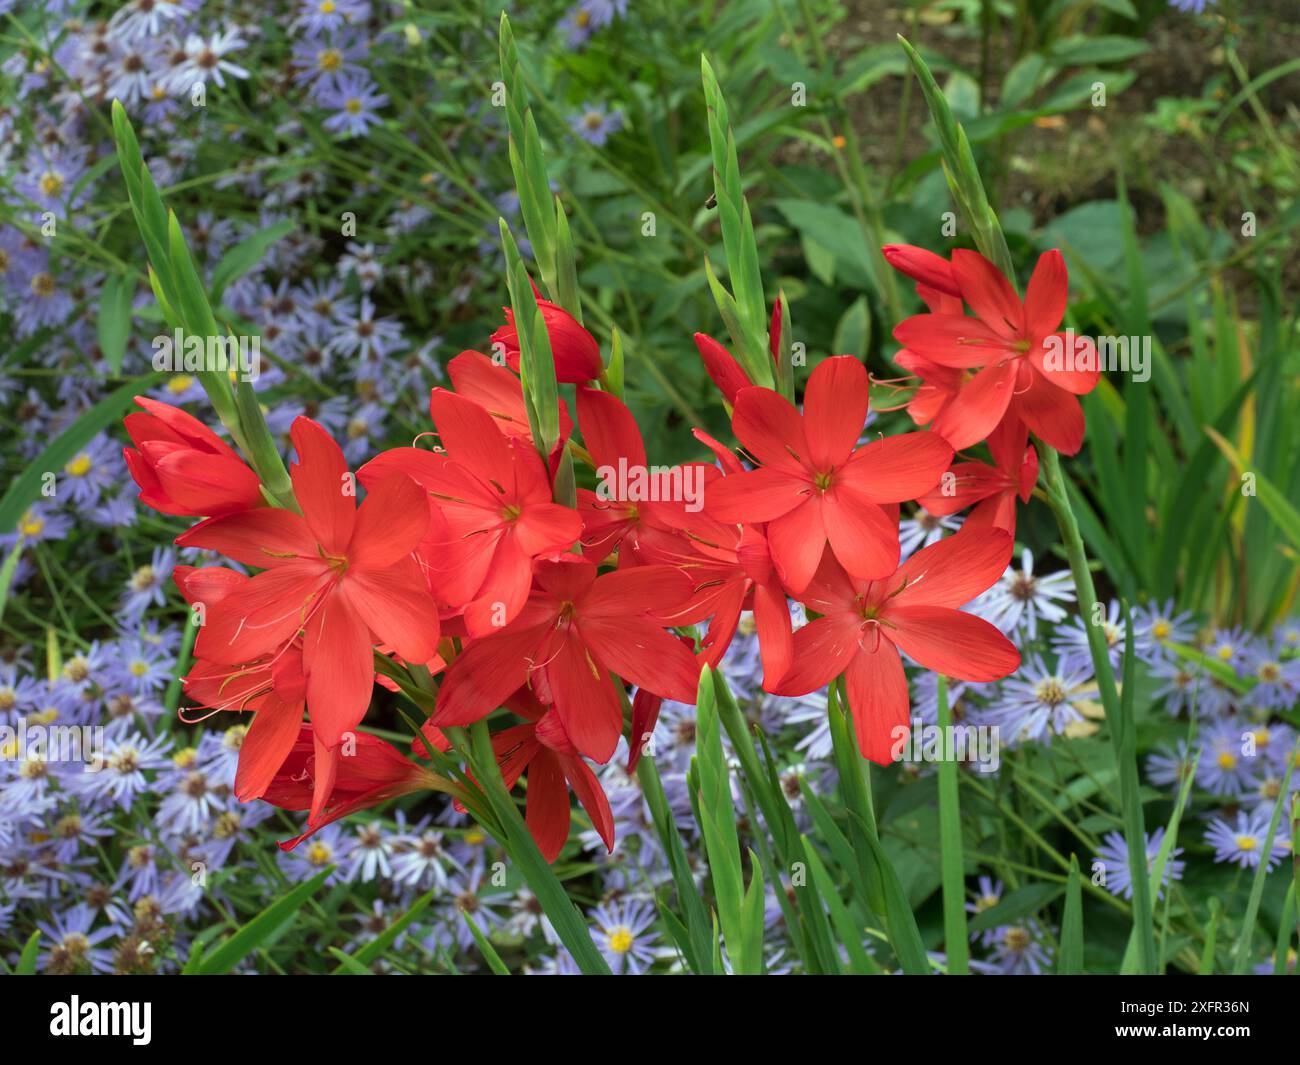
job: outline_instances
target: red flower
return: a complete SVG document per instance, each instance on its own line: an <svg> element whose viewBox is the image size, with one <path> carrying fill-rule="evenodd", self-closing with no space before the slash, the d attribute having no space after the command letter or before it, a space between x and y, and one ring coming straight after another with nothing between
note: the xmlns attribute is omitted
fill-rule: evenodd
<svg viewBox="0 0 1300 1065"><path fill-rule="evenodd" d="M247 583L212 605L196 642L196 655L215 663L240 664L278 653L301 633L308 709L321 748L332 751L365 714L374 687L373 645L387 642L409 661L425 662L435 655L439 634L438 613L417 562L410 556L427 529L429 512L424 491L406 476L394 475L375 486L358 510L342 451L319 425L301 416L292 425L291 435L299 460L290 468L294 491L303 514L269 507L203 522L176 539L180 545L214 549L246 565L266 568Z"/></svg>
<svg viewBox="0 0 1300 1065"><path fill-rule="evenodd" d="M323 808L310 813L305 833L279 844L282 850L289 851L325 826L341 818L411 792L427 790L450 792L450 783L427 768L409 760L387 743L368 733L356 733L353 749L338 758L332 770L334 775L330 798ZM263 795L266 802L283 809L297 811L312 808L316 789L319 751L309 727L303 726L299 731L288 755Z"/></svg>
<svg viewBox="0 0 1300 1065"><path fill-rule="evenodd" d="M480 352L467 350L450 360L447 369L456 393L475 402L491 415L497 428L508 437L533 442L520 380L505 367ZM572 432L573 423L565 401L559 401L559 418L560 438L556 448L562 448Z"/></svg>
<svg viewBox="0 0 1300 1065"><path fill-rule="evenodd" d="M538 298L537 303L548 334L557 380L561 382L580 384L597 378L604 370L597 341L567 310L545 299ZM494 346L500 343L511 368L518 373L520 365L520 348L512 310L504 307L507 323L491 335Z"/></svg>
<svg viewBox="0 0 1300 1065"><path fill-rule="evenodd" d="M741 389L752 386L750 379L738 362L722 344L706 334L696 332L693 337L708 376L721 393L728 407L734 406L737 394Z"/></svg>
<svg viewBox="0 0 1300 1065"><path fill-rule="evenodd" d="M956 463L943 478L939 488L919 498L917 502L932 515L945 516L976 504L963 525L964 530L993 527L1002 529L1014 536L1016 525L1016 498L1028 503L1038 476L1037 452L1028 442L1028 428L1017 419L1005 418L987 440L996 466L975 462Z"/></svg>
<svg viewBox="0 0 1300 1065"><path fill-rule="evenodd" d="M527 776L526 823L539 849L548 862L554 861L568 838L571 814L568 790L572 788L608 850L612 851L614 840L614 823L611 809L599 781L568 737L558 713L541 706L525 688L507 701L507 706L528 721L493 734L492 745L507 789L512 789L523 774Z"/></svg>
<svg viewBox="0 0 1300 1065"><path fill-rule="evenodd" d="M926 668L967 681L986 682L1005 677L1019 667L1020 654L1012 643L988 622L956 609L990 587L1005 572L1014 545L1011 536L998 529L959 533L916 552L889 578L873 582L850 578L832 558L827 557L801 600L820 616L794 634L794 663L775 691L781 695L800 695L815 691L843 672L859 746L865 758L887 765L895 746L907 736L910 697L899 650Z"/></svg>
<svg viewBox="0 0 1300 1065"><path fill-rule="evenodd" d="M181 409L138 395L134 400L145 411L128 414L123 422L136 448L125 448L123 453L128 469L139 487L141 501L160 512L177 515L216 516L252 509L263 503L258 476L208 427Z"/></svg>
<svg viewBox="0 0 1300 1065"><path fill-rule="evenodd" d="M932 427L960 450L985 439L1008 413L1025 422L1038 437L1065 454L1075 454L1082 444L1085 426L1082 410L1075 396L1092 390L1100 377L1092 341L1057 332L1065 311L1069 282L1063 258L1055 249L1041 255L1022 303L1009 282L992 263L974 251L955 250L952 268L964 299L977 317L947 313L915 315L896 326L894 338L925 360L957 369L981 368L942 411Z"/></svg>
<svg viewBox="0 0 1300 1065"><path fill-rule="evenodd" d="M685 577L667 566L639 566L598 576L596 565L571 554L559 560L537 562L534 590L518 619L492 635L472 640L450 667L442 683L432 721L438 727L472 724L500 706L506 698L528 683L543 703L554 705L566 732L580 752L603 764L613 755L622 729L623 707L611 673L665 697L684 702L694 702L700 667L688 650L649 616L672 612L688 598L690 589Z"/></svg>
<svg viewBox="0 0 1300 1065"><path fill-rule="evenodd" d="M577 410L584 441L598 477L607 478L608 491L577 490L577 498L584 525L582 539L584 555L593 562L601 562L622 545L619 556L620 567L634 562L633 553L646 533L674 531L686 504L684 498L673 498L671 493L649 492L650 473L644 443L633 415L618 398L609 393L581 387L577 391ZM717 471L705 464L692 464L675 470L663 467L669 488L675 483L685 489L694 484L703 496L704 477ZM628 498L623 488L633 489L630 481L622 485L619 472L637 478L648 494L667 494L669 498Z"/></svg>
<svg viewBox="0 0 1300 1065"><path fill-rule="evenodd" d="M940 256L923 248L910 245L886 245L882 247L882 255L893 267L916 281L919 293L924 289L931 289L948 296L960 298L962 293L951 263Z"/></svg>
<svg viewBox="0 0 1300 1065"><path fill-rule="evenodd" d="M301 647L292 643L284 651L236 666L197 658L183 682L186 696L200 707L224 711L253 712L253 720L240 747L235 783L235 796L243 803L261 797L289 753L302 725L306 694ZM231 593L244 588L251 578L227 568L177 566L174 572L175 583L191 606L202 602L205 610L214 608Z"/></svg>
<svg viewBox="0 0 1300 1065"><path fill-rule="evenodd" d="M816 571L827 543L846 570L859 577L880 578L894 571L899 557L897 521L883 506L914 498L934 486L952 458L952 448L937 434L920 432L879 439L856 449L869 408L868 376L861 362L848 355L823 360L808 378L803 415L772 389L748 388L739 392L731 425L738 439L763 467L712 482L706 493L706 510L720 521L743 524L766 522L770 554L786 587L795 595L806 587Z"/></svg>
<svg viewBox="0 0 1300 1065"><path fill-rule="evenodd" d="M358 472L365 486L398 474L407 476L425 489L436 512L434 533L421 556L440 599L463 611L467 632L472 636L488 635L514 620L529 596L534 558L555 556L568 550L582 533L582 521L576 511L552 502L552 491L545 467L533 447L514 444L497 430L489 413L472 401L442 389L434 389L429 404L443 449L443 454L410 447L383 452Z"/></svg>

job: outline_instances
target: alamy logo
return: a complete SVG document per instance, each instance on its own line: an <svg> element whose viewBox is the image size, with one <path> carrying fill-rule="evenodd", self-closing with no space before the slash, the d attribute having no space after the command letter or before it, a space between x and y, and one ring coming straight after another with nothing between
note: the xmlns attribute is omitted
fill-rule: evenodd
<svg viewBox="0 0 1300 1065"><path fill-rule="evenodd" d="M161 334L153 338L153 367L156 372L195 373L203 371L237 373L244 382L256 382L260 376L260 336L206 336L188 335L178 327L171 335Z"/></svg>
<svg viewBox="0 0 1300 1065"><path fill-rule="evenodd" d="M81 1002L79 996L73 995L70 1002L55 1002L51 1007L50 1033L54 1036L130 1036L135 1046L149 1045L151 1038L151 1003L103 1002Z"/></svg>
<svg viewBox="0 0 1300 1065"><path fill-rule="evenodd" d="M670 467L654 465L649 467L629 464L625 457L620 457L617 467L604 465L596 470L598 479L596 494L598 499L609 502L684 502L686 511L694 513L702 509L703 466L691 465Z"/></svg>
<svg viewBox="0 0 1300 1065"><path fill-rule="evenodd" d="M1149 380L1151 375L1151 336L1100 336L1093 339L1075 336L1073 328L1044 338L1044 366L1049 371L1097 371L1130 373L1134 382L1143 383Z"/></svg>

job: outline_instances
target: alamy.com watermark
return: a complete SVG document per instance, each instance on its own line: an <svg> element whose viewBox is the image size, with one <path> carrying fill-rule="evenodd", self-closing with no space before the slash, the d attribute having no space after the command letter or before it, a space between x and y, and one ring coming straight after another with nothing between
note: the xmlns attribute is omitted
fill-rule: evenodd
<svg viewBox="0 0 1300 1065"><path fill-rule="evenodd" d="M103 726L28 724L21 720L16 726L0 725L0 761L59 763L82 763L84 772L98 772L105 767L105 730Z"/></svg>
<svg viewBox="0 0 1300 1065"><path fill-rule="evenodd" d="M695 513L702 509L704 468L700 464L670 467L654 465L649 467L628 463L625 457L620 457L617 466L603 465L596 470L597 477L596 494L598 499L608 502L683 502L687 512Z"/></svg>
<svg viewBox="0 0 1300 1065"><path fill-rule="evenodd" d="M927 724L919 718L913 718L910 725L900 725L891 730L891 759L896 762L905 761L915 763L953 761L970 764L981 773L995 773L1000 765L1000 731L999 726L955 724L942 728L936 724Z"/></svg>
<svg viewBox="0 0 1300 1065"><path fill-rule="evenodd" d="M154 353L152 362L154 371L175 373L222 372L238 374L241 380L251 383L258 381L261 365L260 336L200 336L186 333L177 327L172 334L159 334L151 340Z"/></svg>
<svg viewBox="0 0 1300 1065"><path fill-rule="evenodd" d="M1114 336L1078 337L1072 328L1044 338L1044 364L1047 371L1116 372L1128 374L1134 382L1145 383L1151 377L1151 336Z"/></svg>

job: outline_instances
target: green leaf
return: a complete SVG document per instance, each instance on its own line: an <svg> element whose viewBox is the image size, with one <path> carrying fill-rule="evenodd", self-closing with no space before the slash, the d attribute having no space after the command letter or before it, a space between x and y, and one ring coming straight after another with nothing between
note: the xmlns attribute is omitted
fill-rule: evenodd
<svg viewBox="0 0 1300 1065"><path fill-rule="evenodd" d="M35 930L26 941L15 970L15 975L36 975L37 965L39 952L40 932Z"/></svg>
<svg viewBox="0 0 1300 1065"><path fill-rule="evenodd" d="M474 920L469 911L463 908L459 908L460 915L468 927L475 942L486 961L491 971L496 975L511 975L510 971L500 957L498 953Z"/></svg>
<svg viewBox="0 0 1300 1065"><path fill-rule="evenodd" d="M1083 973L1083 920L1080 870L1076 856L1071 854L1064 912L1062 921L1057 969L1057 975L1079 975Z"/></svg>
<svg viewBox="0 0 1300 1065"><path fill-rule="evenodd" d="M369 976L374 974L370 969L356 961L353 957L336 947L330 946L328 951L340 964L334 971L335 976L341 973L352 975L362 975Z"/></svg>
<svg viewBox="0 0 1300 1065"><path fill-rule="evenodd" d="M131 326L132 309L135 286L134 279L117 275L109 275L105 280L101 293L97 329L99 346L113 374L120 373Z"/></svg>
<svg viewBox="0 0 1300 1065"><path fill-rule="evenodd" d="M969 975L969 935L967 926L961 813L959 802L958 767L953 752L945 750L938 766L938 787L944 938L949 973L955 975ZM939 673L937 677L937 719L940 732L946 736L952 726L946 677Z"/></svg>
<svg viewBox="0 0 1300 1065"><path fill-rule="evenodd" d="M159 374L150 374L123 384L84 413L34 459L12 483L0 501L0 536L13 531L25 510L40 497L44 474L51 473L61 476L64 467L96 434L118 421L136 394L144 393L159 380Z"/></svg>
<svg viewBox="0 0 1300 1065"><path fill-rule="evenodd" d="M199 975L225 974L232 971L236 965L265 942L273 940L306 902L325 882L334 870L330 867L317 874L309 880L297 885L241 927L230 937L207 952L198 967Z"/></svg>
<svg viewBox="0 0 1300 1065"><path fill-rule="evenodd" d="M211 278L211 298L214 303L219 303L227 286L246 273L260 262L270 247L293 230L296 224L292 219L284 219L251 234L228 249L214 268Z"/></svg>
<svg viewBox="0 0 1300 1065"><path fill-rule="evenodd" d="M1080 34L1058 40L1051 48L1051 57L1061 65L1078 65L1121 62L1150 51L1150 45L1141 39L1118 35L1087 36Z"/></svg>
<svg viewBox="0 0 1300 1065"><path fill-rule="evenodd" d="M359 948L351 956L343 955L351 962L367 973L370 973L369 965L382 956L385 951L394 943L404 930L412 924L427 908L439 892L439 888L433 888L418 898L402 916L380 932L376 937ZM335 974L339 974L339 969L335 969Z"/></svg>
<svg viewBox="0 0 1300 1065"><path fill-rule="evenodd" d="M1290 783L1297 760L1300 756L1300 742L1296 743L1292 751L1273 810L1268 829L1260 851L1261 859L1256 868L1234 955L1233 968L1234 975L1244 974L1250 959L1254 932L1274 844L1286 802L1290 795Z"/></svg>

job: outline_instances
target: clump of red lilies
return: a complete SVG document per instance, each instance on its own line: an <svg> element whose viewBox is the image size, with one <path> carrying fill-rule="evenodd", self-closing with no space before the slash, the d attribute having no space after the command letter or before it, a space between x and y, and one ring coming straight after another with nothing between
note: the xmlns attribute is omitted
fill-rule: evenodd
<svg viewBox="0 0 1300 1065"><path fill-rule="evenodd" d="M431 429L412 446L384 451L354 473L324 428L300 416L291 429L294 510L267 506L253 471L209 429L182 412L146 398L126 421L135 445L126 455L144 501L166 513L205 516L176 542L215 551L241 566L178 567L176 580L201 625L185 690L201 708L252 715L236 778L237 796L309 811L306 835L345 814L415 790L455 790L427 765L428 744L454 754L444 731L494 717L492 746L508 788L527 779L527 824L548 861L568 840L571 788L606 845L613 847L613 817L589 762L608 763L626 736L629 768L636 765L664 699L693 702L702 667L720 662L746 609L754 612L766 691L802 695L843 676L861 753L887 763L910 714L902 656L948 676L978 682L1003 678L1019 666L1019 652L993 626L960 609L1002 577L1012 552L1017 499L1027 502L1038 473L1031 436L1068 454L1078 450L1085 429L1077 397L1096 385L1096 371L1059 368L1043 355L1065 312L1067 278L1059 252L1042 256L1022 302L1010 281L975 252L957 251L950 262L919 248L890 247L885 256L912 279L929 310L898 325L899 362L920 379L906 407L919 430L887 436L867 431L873 389L864 363L847 354L823 359L804 382L802 409L773 389L754 386L723 345L699 333L696 343L727 404L739 454L698 430L702 500L622 499L581 486L565 500L557 472L564 449L587 466L645 466L646 450L632 413L608 387L596 339L561 307L540 301L558 377L576 387L576 424L561 400L559 443L542 455L532 437L512 320L493 337L505 359L465 351L450 364L453 390L432 390ZM419 671L432 710L411 758L362 729L378 681L390 691L399 670ZM912 500L938 516L973 507L963 531L900 560L899 505ZM801 602L815 620L794 631L790 601ZM988 459L958 454L987 441Z"/></svg>

